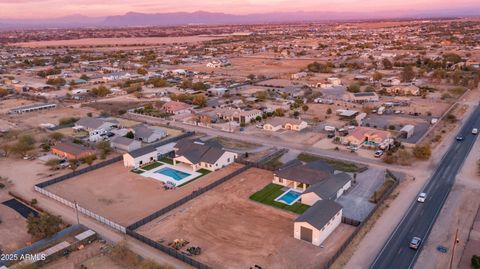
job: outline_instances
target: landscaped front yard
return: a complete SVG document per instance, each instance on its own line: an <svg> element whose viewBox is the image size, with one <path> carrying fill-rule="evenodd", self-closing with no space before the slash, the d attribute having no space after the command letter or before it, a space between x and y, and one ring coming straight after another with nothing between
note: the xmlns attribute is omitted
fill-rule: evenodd
<svg viewBox="0 0 480 269"><path fill-rule="evenodd" d="M302 204L299 201L290 206L286 204L280 202L276 202L275 199L281 195L285 191L282 191L283 186L272 183L270 183L261 190L257 192L250 196L250 199L261 203L279 208L290 211L295 213L300 214L304 213L310 206Z"/></svg>
<svg viewBox="0 0 480 269"><path fill-rule="evenodd" d="M349 172L351 173L364 171L365 167L360 167L360 165L355 164L338 160L330 159L304 153L302 153L296 158L299 160L305 162L311 162L319 160L323 160L324 161L336 170L340 171Z"/></svg>

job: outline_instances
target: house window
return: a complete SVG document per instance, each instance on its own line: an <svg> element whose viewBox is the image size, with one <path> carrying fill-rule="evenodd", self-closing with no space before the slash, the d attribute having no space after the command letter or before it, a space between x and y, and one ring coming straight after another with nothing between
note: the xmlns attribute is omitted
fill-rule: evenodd
<svg viewBox="0 0 480 269"><path fill-rule="evenodd" d="M229 159L228 157L227 162L230 162L230 158Z"/></svg>
<svg viewBox="0 0 480 269"><path fill-rule="evenodd" d="M142 165L143 163L143 161L140 161L139 164Z"/></svg>
<svg viewBox="0 0 480 269"><path fill-rule="evenodd" d="M283 179L282 178L278 178L279 183L283 183Z"/></svg>

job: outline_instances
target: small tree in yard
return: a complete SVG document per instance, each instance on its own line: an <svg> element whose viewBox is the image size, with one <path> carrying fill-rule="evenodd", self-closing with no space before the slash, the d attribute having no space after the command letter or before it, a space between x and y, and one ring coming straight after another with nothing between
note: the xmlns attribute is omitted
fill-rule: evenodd
<svg viewBox="0 0 480 269"><path fill-rule="evenodd" d="M98 157L94 154L92 155L87 156L83 158L82 157L82 162L83 162L89 165L90 167L93 163L97 158Z"/></svg>
<svg viewBox="0 0 480 269"><path fill-rule="evenodd" d="M328 108L326 112L326 114L332 114L332 109L330 108Z"/></svg>
<svg viewBox="0 0 480 269"><path fill-rule="evenodd" d="M16 143L12 145L11 151L21 156L27 155L26 154L26 153L34 148L35 140L32 136L28 135L23 135L21 136L20 136Z"/></svg>
<svg viewBox="0 0 480 269"><path fill-rule="evenodd" d="M414 147L413 151L413 155L417 158L422 160L426 160L430 158L431 154L431 147L428 145L418 145Z"/></svg>
<svg viewBox="0 0 480 269"><path fill-rule="evenodd" d="M473 255L471 259L471 263L472 267L476 269L480 269L480 256L474 255Z"/></svg>
<svg viewBox="0 0 480 269"><path fill-rule="evenodd" d="M309 106L307 105L303 105L302 108L303 111L306 112L309 110Z"/></svg>
<svg viewBox="0 0 480 269"><path fill-rule="evenodd" d="M61 217L51 215L47 213L42 213L35 217L31 215L27 219L27 226L28 232L32 237L33 240L36 241L44 238L49 237L60 231L63 223Z"/></svg>
<svg viewBox="0 0 480 269"><path fill-rule="evenodd" d="M98 149L100 152L100 157L101 159L105 159L108 154L112 151L110 144L108 141L101 141L96 144L97 151Z"/></svg>
<svg viewBox="0 0 480 269"><path fill-rule="evenodd" d="M130 131L124 136L127 138L134 139L134 133L131 131Z"/></svg>
<svg viewBox="0 0 480 269"><path fill-rule="evenodd" d="M48 137L53 140L55 141L59 141L64 138L64 135L62 133L58 132L52 132L54 133L50 133Z"/></svg>
<svg viewBox="0 0 480 269"><path fill-rule="evenodd" d="M59 164L59 160L57 159L52 159L48 160L45 164L46 165L52 170Z"/></svg>

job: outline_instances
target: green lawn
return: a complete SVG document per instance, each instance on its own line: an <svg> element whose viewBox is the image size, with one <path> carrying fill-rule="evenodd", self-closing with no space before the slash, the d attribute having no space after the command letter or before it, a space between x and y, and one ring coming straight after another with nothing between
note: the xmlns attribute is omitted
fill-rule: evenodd
<svg viewBox="0 0 480 269"><path fill-rule="evenodd" d="M305 162L310 162L319 160L323 160L324 161L335 169L335 170L347 172L359 172L362 168L356 165L356 164L333 159L323 158L318 156L302 153L296 158L299 160Z"/></svg>
<svg viewBox="0 0 480 269"><path fill-rule="evenodd" d="M178 186L176 187L181 187L186 185L210 173L212 171L207 170L202 168L202 169L197 170L196 172L200 173L202 175L200 175L193 179Z"/></svg>
<svg viewBox="0 0 480 269"><path fill-rule="evenodd" d="M158 162L154 162L149 164L148 164L142 167L140 167L144 170L148 171L163 165L162 163Z"/></svg>
<svg viewBox="0 0 480 269"><path fill-rule="evenodd" d="M257 192L250 196L250 199L261 203L279 208L299 214L304 213L310 206L302 204L298 202L290 206L283 203L274 201L274 199L281 195L284 192L281 190L283 186L271 183L270 183L261 190Z"/></svg>
<svg viewBox="0 0 480 269"><path fill-rule="evenodd" d="M164 157L160 159L161 162L166 163L172 165L173 165L173 160L170 158Z"/></svg>

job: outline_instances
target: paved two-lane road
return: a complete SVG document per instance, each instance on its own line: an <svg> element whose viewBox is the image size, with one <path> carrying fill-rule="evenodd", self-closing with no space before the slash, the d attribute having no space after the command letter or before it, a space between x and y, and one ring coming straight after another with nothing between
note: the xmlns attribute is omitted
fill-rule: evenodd
<svg viewBox="0 0 480 269"><path fill-rule="evenodd" d="M427 199L424 204L414 201L402 220L396 228L370 267L372 269L407 269L412 268L422 248L416 251L409 248L409 243L412 237L417 236L421 238L425 241L427 239L431 229L454 183L456 176L469 153L475 142L476 136L471 134L472 128L480 128L480 107L476 107L472 114L465 122L459 134L464 137L464 141L452 141L452 145L446 153L423 190L427 193Z"/></svg>

